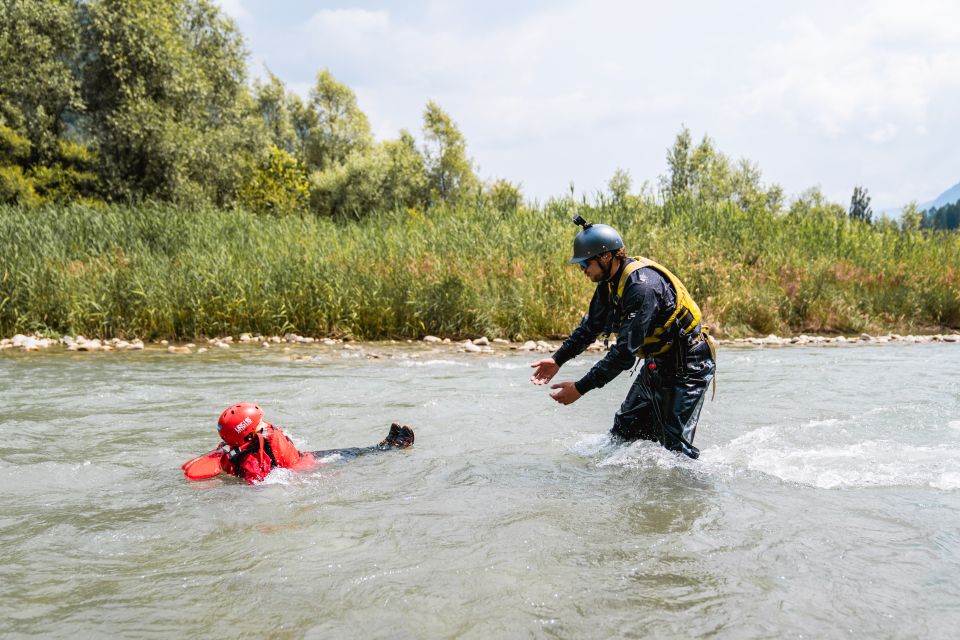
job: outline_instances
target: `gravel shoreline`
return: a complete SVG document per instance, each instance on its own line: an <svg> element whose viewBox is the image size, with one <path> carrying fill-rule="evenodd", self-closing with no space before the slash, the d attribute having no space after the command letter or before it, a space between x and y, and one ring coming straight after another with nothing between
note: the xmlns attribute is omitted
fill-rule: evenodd
<svg viewBox="0 0 960 640"><path fill-rule="evenodd" d="M84 352L97 352L159 350L178 355L199 354L212 350L225 350L237 347L289 350L291 346L315 346L363 351L365 345L428 345L448 348L455 351L476 354L489 354L507 351L522 351L551 353L558 348L559 342L537 341L513 342L499 338L489 339L485 337L463 340L454 340L429 335L419 340L361 342L339 339L306 337L291 333L280 336L264 336L245 333L235 337L228 336L176 343L165 340L147 343L140 339L88 339L81 335L56 338L20 334L0 340L0 351L11 350L30 352L53 350ZM960 334L908 335L893 334L873 335L864 333L857 336L820 336L803 334L789 337L772 336L714 340L717 345L723 347L775 347L901 343L960 343ZM605 351L604 344L598 341L588 347L586 351Z"/></svg>

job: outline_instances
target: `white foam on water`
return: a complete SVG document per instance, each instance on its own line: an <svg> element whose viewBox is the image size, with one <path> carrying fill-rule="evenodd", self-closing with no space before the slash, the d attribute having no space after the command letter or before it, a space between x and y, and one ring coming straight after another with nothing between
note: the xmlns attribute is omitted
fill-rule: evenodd
<svg viewBox="0 0 960 640"><path fill-rule="evenodd" d="M570 452L582 457L604 456L597 462L597 467L620 467L629 468L654 466L665 470L680 467L687 468L697 464L685 456L668 451L656 443L648 441L638 441L625 445L614 445L608 433L580 434L578 440L567 448Z"/></svg>
<svg viewBox="0 0 960 640"><path fill-rule="evenodd" d="M952 429L960 431L960 420L952 420L947 423L947 426Z"/></svg>
<svg viewBox="0 0 960 640"><path fill-rule="evenodd" d="M804 424L803 427L810 427L831 426L839 424L840 420L836 418L827 418L829 419L815 420L811 420Z"/></svg>
<svg viewBox="0 0 960 640"><path fill-rule="evenodd" d="M492 369L513 370L530 368L529 364L502 363L503 362L491 362L487 364L488 368Z"/></svg>
<svg viewBox="0 0 960 640"><path fill-rule="evenodd" d="M422 361L410 359L400 361L400 366L412 367L450 366L469 367L472 366L467 363L450 360L438 359Z"/></svg>
<svg viewBox="0 0 960 640"><path fill-rule="evenodd" d="M575 443L568 447L571 452L582 457L589 457L598 454L601 450L610 445L610 439L607 433L589 433L587 434L581 434L581 436Z"/></svg>
<svg viewBox="0 0 960 640"><path fill-rule="evenodd" d="M918 446L892 440L868 440L855 443L834 443L826 445L799 445L790 441L785 435L789 427L763 427L742 436L725 445L710 448L702 452L701 459L706 465L758 472L788 482L823 489L869 487L928 486L945 490L960 488L960 474L951 470L960 467L960 450L953 448Z"/></svg>
<svg viewBox="0 0 960 640"><path fill-rule="evenodd" d="M698 463L684 455L669 451L657 443L649 441L637 441L627 445L618 447L604 459L597 463L598 468L612 466L630 468L654 466L661 469L691 468Z"/></svg>
<svg viewBox="0 0 960 640"><path fill-rule="evenodd" d="M953 490L960 489L960 472L944 472L938 479L930 483L930 487L942 490Z"/></svg>
<svg viewBox="0 0 960 640"><path fill-rule="evenodd" d="M290 469L282 468L273 468L260 484L261 485L288 485L294 482L298 474Z"/></svg>

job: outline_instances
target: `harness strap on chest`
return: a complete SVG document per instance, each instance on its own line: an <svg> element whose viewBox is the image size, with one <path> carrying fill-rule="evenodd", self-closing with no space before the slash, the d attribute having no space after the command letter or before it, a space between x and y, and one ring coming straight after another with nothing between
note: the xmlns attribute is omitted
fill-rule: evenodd
<svg viewBox="0 0 960 640"><path fill-rule="evenodd" d="M249 442L246 446L233 448L228 453L228 459L236 475L240 475L240 465L243 459L248 455L259 455L261 466L264 466L265 458L270 460L272 467L277 465L277 461L269 441L269 438L258 432L255 438Z"/></svg>
<svg viewBox="0 0 960 640"><path fill-rule="evenodd" d="M663 265L642 256L635 256L632 261L624 265L615 292L612 283L607 282L611 301L617 314L622 315L622 296L630 275L637 270L646 267L652 268L666 278L674 289L676 300L676 306L666 320L645 337L639 355L645 357L663 355L673 346L671 331L676 324L680 337L690 336L700 328L702 314L692 297L679 279ZM606 333L608 337L612 330L611 325Z"/></svg>

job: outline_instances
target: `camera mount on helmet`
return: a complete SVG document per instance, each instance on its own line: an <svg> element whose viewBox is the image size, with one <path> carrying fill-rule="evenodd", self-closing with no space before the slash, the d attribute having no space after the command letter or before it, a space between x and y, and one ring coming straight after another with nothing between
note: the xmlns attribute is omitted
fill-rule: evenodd
<svg viewBox="0 0 960 640"><path fill-rule="evenodd" d="M573 256L569 262L577 263L610 251L616 251L624 246L623 239L617 231L608 225L596 223L589 223L578 214L574 216L573 222L577 225L582 227L574 240L573 249Z"/></svg>

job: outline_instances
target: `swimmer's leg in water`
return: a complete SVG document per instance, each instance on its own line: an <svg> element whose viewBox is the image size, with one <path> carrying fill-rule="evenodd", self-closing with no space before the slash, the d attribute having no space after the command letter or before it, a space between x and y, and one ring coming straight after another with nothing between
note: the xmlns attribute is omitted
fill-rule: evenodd
<svg viewBox="0 0 960 640"><path fill-rule="evenodd" d="M410 447L414 442L414 432L408 424L402 426L398 423L393 423L386 438L376 445L365 447L357 447L316 451L310 452L318 459L338 455L345 461L350 461L362 455L406 448Z"/></svg>

